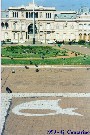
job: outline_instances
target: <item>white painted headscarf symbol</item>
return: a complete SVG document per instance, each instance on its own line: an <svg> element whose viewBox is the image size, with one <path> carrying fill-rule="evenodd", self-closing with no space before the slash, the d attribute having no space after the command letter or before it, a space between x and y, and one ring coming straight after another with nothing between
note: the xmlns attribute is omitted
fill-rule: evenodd
<svg viewBox="0 0 90 135"><path fill-rule="evenodd" d="M69 108L63 109L58 105L58 101L62 100L60 99L57 100L38 100L29 102L23 103L19 105L18 105L12 109L13 110L11 111L17 115L30 116L45 116L52 115L61 114L74 115L83 116L81 114L73 112L75 110L79 108ZM55 112L54 113L42 114L35 114L27 113L19 112L26 109L34 109L41 110L39 109L44 110L50 109L48 110L54 110Z"/></svg>

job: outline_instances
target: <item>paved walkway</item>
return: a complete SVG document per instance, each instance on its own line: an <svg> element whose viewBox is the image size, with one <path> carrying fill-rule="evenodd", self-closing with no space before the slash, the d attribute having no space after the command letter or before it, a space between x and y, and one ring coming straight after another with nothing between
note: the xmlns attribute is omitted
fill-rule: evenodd
<svg viewBox="0 0 90 135"><path fill-rule="evenodd" d="M2 131L2 135L43 135L54 134L58 135L60 134L65 135L72 134L69 132L74 131L81 132L81 133L78 134L83 134L82 132L87 132L88 135L90 135L90 75L89 77L90 72L89 67L75 67L49 66L42 66L41 65L39 73L35 72L35 66L29 67L31 68L26 70L24 66L18 67L13 66L9 67L2 66L2 98L1 96L2 102L2 110L1 114L2 118L1 129ZM6 93L6 90L5 90L7 86L11 89L13 93ZM13 68L15 71L15 73L12 73Z"/></svg>
<svg viewBox="0 0 90 135"><path fill-rule="evenodd" d="M14 93L10 94L2 93L2 113L1 111L2 116L2 120L1 127L3 135L38 135L57 134L55 135L61 134L62 130L63 130L64 133L62 134L68 135L71 131L82 132L88 132L89 135L90 133L90 128L89 130L90 124L90 98L90 93L43 93Z"/></svg>
<svg viewBox="0 0 90 135"><path fill-rule="evenodd" d="M90 55L90 48L84 47L85 46L75 45L63 45L62 48L65 48L73 51L82 52L80 53Z"/></svg>

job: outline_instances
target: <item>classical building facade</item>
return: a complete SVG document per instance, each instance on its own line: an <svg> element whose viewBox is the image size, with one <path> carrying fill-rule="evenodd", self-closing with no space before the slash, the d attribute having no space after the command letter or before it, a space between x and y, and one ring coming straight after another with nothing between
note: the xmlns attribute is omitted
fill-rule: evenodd
<svg viewBox="0 0 90 135"><path fill-rule="evenodd" d="M35 17L35 40L37 41L48 42L46 41L51 40L55 39L61 41L66 41L73 40L77 41L82 40L90 41L90 9L86 7L82 7L78 12L74 11L56 11L55 7L46 7L34 5L31 2L28 6L12 7L8 7L10 8L6 11L2 11L1 28L2 33L1 38L1 40L11 39L12 42L25 42L32 41L33 35L33 9L34 7Z"/></svg>

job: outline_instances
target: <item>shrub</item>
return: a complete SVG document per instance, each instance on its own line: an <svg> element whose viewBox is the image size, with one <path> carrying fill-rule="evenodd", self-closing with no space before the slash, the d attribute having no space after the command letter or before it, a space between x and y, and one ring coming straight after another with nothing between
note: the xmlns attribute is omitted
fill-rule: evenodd
<svg viewBox="0 0 90 135"><path fill-rule="evenodd" d="M78 44L80 44L84 45L85 44L85 40L80 40L79 39Z"/></svg>

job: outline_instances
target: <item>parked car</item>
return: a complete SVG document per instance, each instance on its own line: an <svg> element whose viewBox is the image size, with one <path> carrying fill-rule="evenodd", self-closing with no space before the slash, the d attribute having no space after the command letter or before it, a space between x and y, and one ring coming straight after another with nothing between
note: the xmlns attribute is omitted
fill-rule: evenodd
<svg viewBox="0 0 90 135"><path fill-rule="evenodd" d="M50 44L54 44L56 42L53 40L48 40L47 43Z"/></svg>

